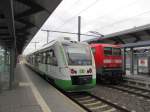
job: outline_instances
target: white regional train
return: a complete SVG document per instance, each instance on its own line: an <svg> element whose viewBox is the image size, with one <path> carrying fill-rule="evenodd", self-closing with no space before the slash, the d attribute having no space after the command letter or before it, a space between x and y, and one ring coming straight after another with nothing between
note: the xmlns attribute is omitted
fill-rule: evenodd
<svg viewBox="0 0 150 112"><path fill-rule="evenodd" d="M68 37L64 37L60 39L62 40L54 40L49 43L39 50L30 54L26 57L27 63L30 67L31 67L36 71L45 76L48 78L52 79L53 83L57 85L60 88L66 91L84 91L93 88L96 84L96 72L94 58L92 54L91 50L88 44L84 42L80 42L72 41Z"/></svg>

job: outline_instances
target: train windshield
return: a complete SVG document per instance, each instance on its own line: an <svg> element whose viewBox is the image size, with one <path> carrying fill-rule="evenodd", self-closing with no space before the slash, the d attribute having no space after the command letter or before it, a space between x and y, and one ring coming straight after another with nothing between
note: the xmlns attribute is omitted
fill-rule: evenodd
<svg viewBox="0 0 150 112"><path fill-rule="evenodd" d="M90 50L91 49L87 46L82 46L78 44L72 45L73 44L68 45L65 44L63 45L67 56L68 64L71 65L92 65L92 58Z"/></svg>
<svg viewBox="0 0 150 112"><path fill-rule="evenodd" d="M121 49L119 48L113 48L113 55L118 56L122 55L121 54Z"/></svg>
<svg viewBox="0 0 150 112"><path fill-rule="evenodd" d="M104 55L107 56L120 56L121 54L121 49L119 48L105 47L104 50Z"/></svg>
<svg viewBox="0 0 150 112"><path fill-rule="evenodd" d="M112 55L112 47L105 47L104 50L104 54L105 56L109 56Z"/></svg>

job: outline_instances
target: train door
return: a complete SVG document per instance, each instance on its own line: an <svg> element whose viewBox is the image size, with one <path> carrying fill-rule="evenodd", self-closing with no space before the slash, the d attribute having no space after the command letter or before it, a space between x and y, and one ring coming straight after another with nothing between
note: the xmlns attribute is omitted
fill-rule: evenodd
<svg viewBox="0 0 150 112"><path fill-rule="evenodd" d="M39 53L36 53L35 56L35 66L38 70L38 66L39 62L38 60L39 56Z"/></svg>
<svg viewBox="0 0 150 112"><path fill-rule="evenodd" d="M39 65L39 67L40 71L41 71L46 74L46 54L47 53L43 52L41 54L41 59Z"/></svg>
<svg viewBox="0 0 150 112"><path fill-rule="evenodd" d="M47 72L50 77L54 78L58 78L59 71L58 66L58 64L55 51L54 52L54 48L52 48L48 51L47 52Z"/></svg>

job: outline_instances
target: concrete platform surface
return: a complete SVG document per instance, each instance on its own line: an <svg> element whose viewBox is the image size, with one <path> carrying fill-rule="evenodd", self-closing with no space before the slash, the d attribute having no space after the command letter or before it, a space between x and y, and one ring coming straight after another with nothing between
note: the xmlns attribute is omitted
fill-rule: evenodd
<svg viewBox="0 0 150 112"><path fill-rule="evenodd" d="M19 86L12 90L5 91L1 93L0 94L0 112L86 112L83 109L69 99L57 90L47 82L44 80L34 72L24 65L18 64L20 65L17 65L15 76L17 81L19 82Z"/></svg>
<svg viewBox="0 0 150 112"><path fill-rule="evenodd" d="M149 82L150 82L150 75L140 74L136 75L138 74L128 74L124 76L127 78L129 78L134 80L146 82L144 81Z"/></svg>

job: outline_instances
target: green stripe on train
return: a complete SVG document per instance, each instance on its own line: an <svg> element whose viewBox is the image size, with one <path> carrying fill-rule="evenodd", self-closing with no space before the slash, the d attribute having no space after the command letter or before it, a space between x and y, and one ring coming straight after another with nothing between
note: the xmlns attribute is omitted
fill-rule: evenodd
<svg viewBox="0 0 150 112"><path fill-rule="evenodd" d="M78 91L85 90L93 88L96 84L96 79L93 79L91 84L79 85L72 85L72 82L69 80L62 80L56 79L55 82L56 85L62 89L66 91Z"/></svg>

